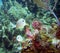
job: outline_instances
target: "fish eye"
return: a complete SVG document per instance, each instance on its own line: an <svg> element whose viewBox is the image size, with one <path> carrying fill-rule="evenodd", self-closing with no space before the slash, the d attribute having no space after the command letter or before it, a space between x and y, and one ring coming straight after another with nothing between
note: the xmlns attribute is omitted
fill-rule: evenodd
<svg viewBox="0 0 60 53"><path fill-rule="evenodd" d="M24 20L21 21L24 22Z"/></svg>
<svg viewBox="0 0 60 53"><path fill-rule="evenodd" d="M24 23L24 20L23 21Z"/></svg>

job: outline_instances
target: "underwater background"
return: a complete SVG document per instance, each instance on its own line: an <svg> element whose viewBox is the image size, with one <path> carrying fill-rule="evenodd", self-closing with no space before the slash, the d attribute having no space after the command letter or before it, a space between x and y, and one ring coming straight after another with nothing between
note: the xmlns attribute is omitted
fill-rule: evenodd
<svg viewBox="0 0 60 53"><path fill-rule="evenodd" d="M0 53L60 53L60 0L0 0Z"/></svg>

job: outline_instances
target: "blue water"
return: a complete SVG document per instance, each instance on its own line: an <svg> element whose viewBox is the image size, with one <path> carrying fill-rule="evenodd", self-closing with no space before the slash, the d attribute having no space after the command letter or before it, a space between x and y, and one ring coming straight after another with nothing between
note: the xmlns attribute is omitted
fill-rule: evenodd
<svg viewBox="0 0 60 53"><path fill-rule="evenodd" d="M0 7L2 4L2 0L0 0Z"/></svg>

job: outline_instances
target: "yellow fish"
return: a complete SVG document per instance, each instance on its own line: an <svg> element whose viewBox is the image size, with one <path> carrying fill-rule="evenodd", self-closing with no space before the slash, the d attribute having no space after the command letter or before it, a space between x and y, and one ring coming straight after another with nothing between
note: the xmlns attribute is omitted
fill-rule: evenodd
<svg viewBox="0 0 60 53"><path fill-rule="evenodd" d="M18 20L16 24L16 28L22 30L23 29L26 24L27 26L25 19L22 18Z"/></svg>

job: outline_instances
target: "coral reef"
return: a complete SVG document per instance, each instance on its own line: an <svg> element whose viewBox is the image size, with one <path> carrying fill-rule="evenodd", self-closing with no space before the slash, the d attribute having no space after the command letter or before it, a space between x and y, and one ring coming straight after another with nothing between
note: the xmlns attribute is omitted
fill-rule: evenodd
<svg viewBox="0 0 60 53"><path fill-rule="evenodd" d="M24 53L60 53L60 32L59 34L60 30L60 25L57 24L57 22L56 18L52 15L50 11L48 10L47 5L43 5L47 3L44 2L48 2L48 4L52 4L51 1L52 0L47 1L43 0L45 1L39 0L41 1L37 0L32 0L34 1L30 0L21 0L19 3L18 0L0 0L2 1L2 5L0 7L0 52L3 53L21 53L19 52ZM57 2L56 0L52 1L55 3L52 5L51 6L52 10L55 11L58 9L56 7L55 9Z"/></svg>

